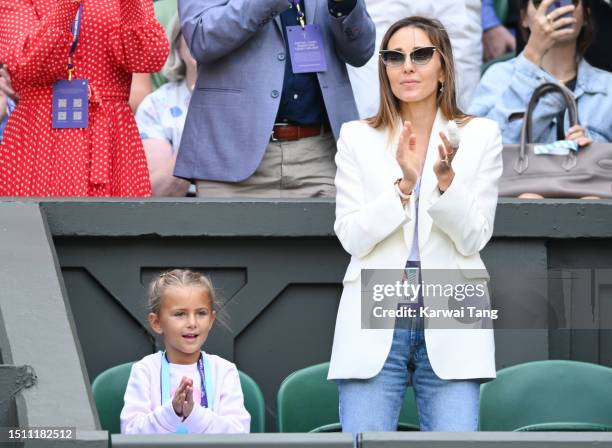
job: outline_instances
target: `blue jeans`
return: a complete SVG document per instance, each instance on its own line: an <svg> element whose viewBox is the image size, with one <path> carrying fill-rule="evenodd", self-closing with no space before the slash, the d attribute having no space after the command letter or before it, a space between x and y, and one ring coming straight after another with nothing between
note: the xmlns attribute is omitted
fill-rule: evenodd
<svg viewBox="0 0 612 448"><path fill-rule="evenodd" d="M480 382L476 380L442 380L434 372L429 361L425 343L422 319L416 318L397 319L390 352L380 373L373 378L337 380L340 401L339 412L343 431L353 433L383 431L396 431L400 412L406 389L410 378L414 389L421 431L476 431L478 426Z"/></svg>

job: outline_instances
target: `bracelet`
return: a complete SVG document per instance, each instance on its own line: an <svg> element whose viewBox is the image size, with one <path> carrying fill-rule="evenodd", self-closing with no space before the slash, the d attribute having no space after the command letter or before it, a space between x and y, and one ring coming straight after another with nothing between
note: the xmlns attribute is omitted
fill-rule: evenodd
<svg viewBox="0 0 612 448"><path fill-rule="evenodd" d="M406 200L410 199L412 192L411 192L407 194L403 193L399 186L401 181L402 181L402 178L399 178L395 181L394 186L396 191L399 196L402 200Z"/></svg>

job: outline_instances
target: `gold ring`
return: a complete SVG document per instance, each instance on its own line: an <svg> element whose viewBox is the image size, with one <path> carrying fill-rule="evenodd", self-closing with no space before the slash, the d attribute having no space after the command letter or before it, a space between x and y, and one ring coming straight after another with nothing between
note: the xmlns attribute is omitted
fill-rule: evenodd
<svg viewBox="0 0 612 448"><path fill-rule="evenodd" d="M552 26L554 22L553 18L552 18L550 13L546 15L546 18L549 24Z"/></svg>
<svg viewBox="0 0 612 448"><path fill-rule="evenodd" d="M447 165L449 164L448 157L444 157L446 158L441 159L442 162Z"/></svg>

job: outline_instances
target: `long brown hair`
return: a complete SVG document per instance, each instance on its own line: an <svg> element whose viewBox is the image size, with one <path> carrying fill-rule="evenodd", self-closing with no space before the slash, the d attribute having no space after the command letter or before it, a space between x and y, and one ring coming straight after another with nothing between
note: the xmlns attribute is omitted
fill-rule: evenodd
<svg viewBox="0 0 612 448"><path fill-rule="evenodd" d="M397 21L388 29L382 40L380 50L387 50L390 39L398 30L407 27L414 27L424 31L441 56L441 62L444 75L443 93L437 92L437 103L446 119L458 121L460 125L466 123L471 117L465 114L457 105L454 61L450 39L442 24L438 20L417 16L412 16ZM393 134L401 117L399 99L393 94L384 64L379 57L378 65L380 89L380 104L378 113L365 121L374 128L386 128Z"/></svg>

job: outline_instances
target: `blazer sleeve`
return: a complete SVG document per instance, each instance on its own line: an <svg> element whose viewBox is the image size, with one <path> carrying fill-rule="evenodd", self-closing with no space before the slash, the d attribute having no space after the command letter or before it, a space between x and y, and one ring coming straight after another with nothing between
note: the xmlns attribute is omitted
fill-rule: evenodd
<svg viewBox="0 0 612 448"><path fill-rule="evenodd" d="M182 32L194 58L201 62L211 62L228 54L245 43L250 38L279 14L289 7L289 2L284 0L181 0L178 5Z"/></svg>
<svg viewBox="0 0 612 448"><path fill-rule="evenodd" d="M495 214L498 198L498 182L502 172L502 149L501 136L497 125L489 121L491 127L480 154L482 154L475 180L463 178L457 174L449 187L427 211L431 217L435 225L448 235L453 242L458 252L465 256L475 255L482 250L492 236Z"/></svg>
<svg viewBox="0 0 612 448"><path fill-rule="evenodd" d="M47 85L59 78L67 78L67 59L72 41L70 28L79 7L79 3L68 0L57 0L50 12L43 17L39 17L31 2L26 0L0 0L0 62L6 64L14 82L18 84Z"/></svg>
<svg viewBox="0 0 612 448"><path fill-rule="evenodd" d="M366 64L370 59L374 53L376 32L374 24L366 9L364 0L358 0L354 8L347 16L338 18L330 15L331 26L331 30L334 40L335 48L342 61L348 64L356 67L360 67Z"/></svg>
<svg viewBox="0 0 612 448"><path fill-rule="evenodd" d="M145 364L141 362L138 362L133 365L124 397L124 406L120 415L121 431L124 434L144 434L167 433L174 433L181 422L181 417L177 416L170 401L164 405L161 405L154 408L151 402L151 388L149 372Z"/></svg>
<svg viewBox="0 0 612 448"><path fill-rule="evenodd" d="M114 56L117 63L130 73L146 73L159 71L165 63L169 52L169 45L164 28L155 18L152 0L120 0L120 8L119 28L113 35L111 40Z"/></svg>
<svg viewBox="0 0 612 448"><path fill-rule="evenodd" d="M409 210L414 210L413 204L408 204L404 209L391 181L383 193L372 200L366 202L364 192L367 187L367 176L377 173L362 173L368 167L359 167L355 159L349 122L341 128L340 137L338 141L336 158L337 172L335 179L336 192L336 215L334 230L344 249L350 254L359 258L365 257L379 243L411 219Z"/></svg>

